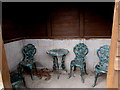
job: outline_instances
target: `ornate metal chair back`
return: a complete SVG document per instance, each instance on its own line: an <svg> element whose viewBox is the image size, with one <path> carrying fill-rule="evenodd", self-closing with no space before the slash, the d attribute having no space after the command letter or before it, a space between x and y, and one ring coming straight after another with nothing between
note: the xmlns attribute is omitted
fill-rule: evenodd
<svg viewBox="0 0 120 90"><path fill-rule="evenodd" d="M110 47L109 45L103 45L105 46L101 46L97 51L97 55L99 58L100 62L99 63L102 67L103 70L107 70L108 66L109 55Z"/></svg>
<svg viewBox="0 0 120 90"><path fill-rule="evenodd" d="M28 44L24 47L23 47L22 51L23 55L24 56L23 61L27 61L34 60L34 56L36 52L36 49L34 45L32 44Z"/></svg>
<svg viewBox="0 0 120 90"><path fill-rule="evenodd" d="M110 47L109 45L103 45L105 46L101 46L97 51L97 55L99 58L100 62L106 62L107 63L109 59L109 55Z"/></svg>
<svg viewBox="0 0 120 90"><path fill-rule="evenodd" d="M76 45L73 50L76 56L75 55L75 60L84 60L85 56L88 54L88 50L87 46L83 43L80 43Z"/></svg>

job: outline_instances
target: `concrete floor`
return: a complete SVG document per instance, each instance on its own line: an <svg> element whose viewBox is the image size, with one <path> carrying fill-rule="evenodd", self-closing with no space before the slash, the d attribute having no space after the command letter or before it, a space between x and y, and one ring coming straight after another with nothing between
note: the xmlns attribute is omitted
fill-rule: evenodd
<svg viewBox="0 0 120 90"><path fill-rule="evenodd" d="M92 86L94 81L94 73L90 72L88 72L88 75L84 75L85 82L83 83L81 82L81 78L78 71L76 71L74 75L76 77L72 77L69 79L67 79L68 75L68 73L62 72L62 74L61 74L59 79L57 79L57 74L53 73L51 73L51 79L47 81L43 79L45 79L45 77L44 77L41 79L40 79L36 76L34 76L34 80L31 80L31 77L29 75L25 75L25 79L26 81L27 87L32 88L93 88ZM106 75L103 75L99 77L97 83L97 84L94 88L105 88L106 86Z"/></svg>

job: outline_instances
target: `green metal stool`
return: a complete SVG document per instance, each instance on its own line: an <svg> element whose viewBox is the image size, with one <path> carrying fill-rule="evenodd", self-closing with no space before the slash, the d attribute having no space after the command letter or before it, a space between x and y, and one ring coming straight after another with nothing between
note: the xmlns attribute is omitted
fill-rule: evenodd
<svg viewBox="0 0 120 90"><path fill-rule="evenodd" d="M84 43L80 43L76 45L73 50L76 56L75 56L74 60L71 61L70 68L70 74L68 78L70 78L72 75L72 69L74 66L74 70L75 72L77 66L78 67L80 68L80 74L82 82L84 83L83 74L83 72L84 70L87 75L86 68L85 56L88 54L88 49L86 45Z"/></svg>

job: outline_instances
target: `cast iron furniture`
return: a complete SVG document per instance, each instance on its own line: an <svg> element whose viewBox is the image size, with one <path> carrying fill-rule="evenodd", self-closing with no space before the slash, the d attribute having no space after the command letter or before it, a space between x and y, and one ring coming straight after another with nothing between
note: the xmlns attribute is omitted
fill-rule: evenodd
<svg viewBox="0 0 120 90"><path fill-rule="evenodd" d="M66 71L67 72L65 65L65 59L66 55L70 52L66 49L54 49L50 50L47 50L49 51L45 52L53 57L53 72L54 70L58 72L58 78L59 80L60 72L59 74L59 69L58 56L62 56L61 65L62 69Z"/></svg>
<svg viewBox="0 0 120 90"><path fill-rule="evenodd" d="M108 66L109 54L110 46L108 45L103 45L105 46L101 46L97 51L97 56L98 56L100 61L99 62L95 67L96 75L95 73L95 78L93 86L93 88L96 84L97 79L99 75L100 74L109 72L108 71Z"/></svg>
<svg viewBox="0 0 120 90"><path fill-rule="evenodd" d="M23 60L19 63L19 67L22 69L20 71L21 73L25 71L24 70L30 71L29 72L31 76L32 81L33 79L32 69L35 68L36 72L37 72L36 64L34 58L35 52L36 54L36 49L34 45L32 44L27 44L27 45L23 47L22 51L24 59L23 57Z"/></svg>
<svg viewBox="0 0 120 90"><path fill-rule="evenodd" d="M86 68L85 56L88 54L88 49L86 45L84 43L80 43L78 44L73 48L73 52L75 53L75 56L74 60L71 61L70 68L70 74L68 78L70 78L72 75L72 69L74 66L74 70L75 72L77 66L78 67L80 68L80 74L82 82L84 83L83 74L83 72L84 70L87 75Z"/></svg>
<svg viewBox="0 0 120 90"><path fill-rule="evenodd" d="M18 72L11 72L10 75L10 79L12 84L12 88L15 89L19 88L19 84L24 83L24 85L27 89L26 85L25 80L22 74Z"/></svg>

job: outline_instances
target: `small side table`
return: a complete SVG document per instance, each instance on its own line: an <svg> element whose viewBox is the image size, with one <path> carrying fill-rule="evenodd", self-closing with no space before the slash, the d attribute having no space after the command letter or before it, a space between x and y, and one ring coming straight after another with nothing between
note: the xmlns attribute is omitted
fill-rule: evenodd
<svg viewBox="0 0 120 90"><path fill-rule="evenodd" d="M56 70L54 71L58 71L58 80L60 75L59 69L58 58L58 56L62 56L61 65L62 69L66 71L67 72L65 65L65 59L66 55L70 52L66 49L51 49L53 50L49 50L46 52L47 54L52 56L53 58L53 71Z"/></svg>

